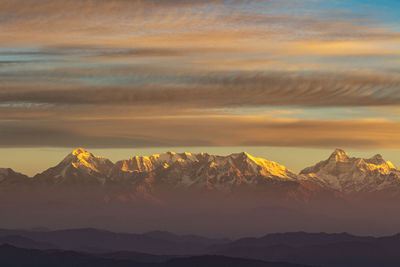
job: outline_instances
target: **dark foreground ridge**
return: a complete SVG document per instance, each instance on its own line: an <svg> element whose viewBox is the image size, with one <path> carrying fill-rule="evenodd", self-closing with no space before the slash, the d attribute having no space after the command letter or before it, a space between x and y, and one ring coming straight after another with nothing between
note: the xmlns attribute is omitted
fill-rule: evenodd
<svg viewBox="0 0 400 267"><path fill-rule="evenodd" d="M10 245L2 245L0 248L0 261L2 266L25 267L35 267L39 266L44 267L56 266L63 267L77 266L82 267L111 267L109 266L118 267L178 267L191 266L218 267L222 266L239 267L300 267L307 265L302 265L286 263L272 263L259 260L244 259L221 256L202 256L175 258L160 262L141 262L128 259L108 258L93 254L78 252L55 250L38 250L18 248Z"/></svg>
<svg viewBox="0 0 400 267"><path fill-rule="evenodd" d="M116 233L93 229L77 229L71 230L37 232L39 231L0 230L0 262L6 266L69 266L73 263L77 266L194 266L324 266L330 267L349 266L400 266L400 235L387 236L383 237L357 236L345 233L330 234L326 233L312 233L300 232L269 234L259 238L243 238L235 240L206 238L198 236L182 236L164 232L154 232L142 234L136 234Z"/></svg>

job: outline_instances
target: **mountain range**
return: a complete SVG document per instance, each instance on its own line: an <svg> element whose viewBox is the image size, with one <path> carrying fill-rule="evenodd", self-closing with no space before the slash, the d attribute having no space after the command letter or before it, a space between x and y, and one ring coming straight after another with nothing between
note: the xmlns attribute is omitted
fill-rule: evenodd
<svg viewBox="0 0 400 267"><path fill-rule="evenodd" d="M209 235L249 236L267 232L290 231L344 231L360 234L392 234L399 231L400 217L397 204L400 199L400 172L389 162L378 155L365 159L351 157L342 150L336 149L327 159L296 173L277 163L252 156L245 152L222 156L201 153L197 154L168 152L149 156L135 156L129 159L114 162L79 148L70 153L55 166L31 177L16 172L10 169L0 169L0 227L9 228L45 227L50 228L99 228L117 231L149 231L156 229L181 233L195 233Z"/></svg>
<svg viewBox="0 0 400 267"><path fill-rule="evenodd" d="M263 159L254 157L245 152L222 156L212 155L205 153L194 154L169 152L148 156L135 156L129 159L113 162L103 157L97 156L79 147L64 158L59 164L31 177L18 173L11 169L0 169L0 187L24 185L39 186L49 186L82 187L87 186L110 187L123 186L137 192L152 194L157 191L168 190L195 190L205 192L215 191L227 193L247 190L283 192L288 196L297 197L313 196L323 193L337 196L342 195L382 192L388 192L395 193L400 192L400 171L396 169L392 163L385 161L381 155L376 155L368 159L350 157L347 153L340 149L336 149L329 158L303 170L298 174L277 163Z"/></svg>

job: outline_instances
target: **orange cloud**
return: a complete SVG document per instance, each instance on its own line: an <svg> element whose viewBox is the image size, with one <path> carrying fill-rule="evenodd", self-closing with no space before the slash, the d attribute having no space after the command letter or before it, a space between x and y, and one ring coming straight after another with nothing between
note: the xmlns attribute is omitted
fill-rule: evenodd
<svg viewBox="0 0 400 267"><path fill-rule="evenodd" d="M399 142L400 122L381 120L312 120L290 119L277 119L261 116L189 116L152 117L123 119L94 119L78 120L71 119L23 121L1 121L0 146L5 147L46 146L63 146L67 147L83 145L90 147L124 147L201 146L269 146L312 147L338 147L396 149L400 148Z"/></svg>

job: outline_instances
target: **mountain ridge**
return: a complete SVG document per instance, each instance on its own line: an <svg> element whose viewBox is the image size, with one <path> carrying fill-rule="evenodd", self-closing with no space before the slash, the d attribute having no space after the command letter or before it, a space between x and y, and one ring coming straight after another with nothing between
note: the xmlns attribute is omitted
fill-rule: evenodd
<svg viewBox="0 0 400 267"><path fill-rule="evenodd" d="M37 174L31 179L10 169L0 169L0 184L16 184L28 181L32 184L82 186L96 185L100 186L111 185L120 185L134 186L148 192L152 192L155 187L162 187L179 189L192 188L198 188L202 190L214 190L228 192L244 186L257 186L273 184L294 184L298 187L311 184L319 190L331 190L346 194L379 191L395 188L400 188L400 173L391 162L387 161L379 154L367 159L350 157L343 149L336 149L328 158L302 170L298 175L279 163L260 158L254 157L246 152L236 153L225 156L213 155L206 153L200 153L194 154L186 152L182 153L168 152L146 156L134 156L128 159L115 162L103 157L97 156L82 148L77 148L70 153L57 165Z"/></svg>

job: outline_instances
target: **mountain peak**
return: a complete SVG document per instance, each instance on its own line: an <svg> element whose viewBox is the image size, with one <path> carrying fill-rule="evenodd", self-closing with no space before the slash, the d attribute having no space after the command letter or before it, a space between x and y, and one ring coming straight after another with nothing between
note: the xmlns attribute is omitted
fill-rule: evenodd
<svg viewBox="0 0 400 267"><path fill-rule="evenodd" d="M241 152L237 153L234 153L229 155L228 157L235 158L245 158L243 159L248 158L252 158L252 157L249 153L245 152Z"/></svg>
<svg viewBox="0 0 400 267"><path fill-rule="evenodd" d="M266 161L265 159L253 157L253 156L246 152L240 152L238 153L233 153L226 157L228 158L235 159L239 159L244 161L246 160L252 162L254 162L256 164L260 164L260 162L265 161Z"/></svg>
<svg viewBox="0 0 400 267"><path fill-rule="evenodd" d="M71 164L75 166L76 164L80 164L87 165L89 160L90 162L92 159L99 158L88 151L82 148L78 148L74 150L71 153L66 156L62 162L64 164L69 165Z"/></svg>
<svg viewBox="0 0 400 267"><path fill-rule="evenodd" d="M376 167L385 168L388 170L386 171L390 171L390 169L396 169L396 168L390 161L386 161L381 154L377 154L372 157L366 160L369 164L372 164L378 166Z"/></svg>
<svg viewBox="0 0 400 267"><path fill-rule="evenodd" d="M383 159L383 156L381 154L377 154L373 156L372 159Z"/></svg>
<svg viewBox="0 0 400 267"><path fill-rule="evenodd" d="M246 152L242 152L233 154L227 157L245 162L246 162L247 166L251 168L255 174L260 174L264 176L269 177L273 176L283 178L289 178L289 177L293 178L297 176L285 167L275 162L260 158L255 157Z"/></svg>
<svg viewBox="0 0 400 267"><path fill-rule="evenodd" d="M371 163L379 165L380 164L386 163L386 162L381 154L377 154L375 155L369 159L369 163L370 161Z"/></svg>
<svg viewBox="0 0 400 267"><path fill-rule="evenodd" d="M74 168L78 168L85 167L94 171L99 172L103 172L105 168L106 169L110 168L113 164L107 159L103 157L97 156L82 148L76 148L65 160L69 164L71 164Z"/></svg>
<svg viewBox="0 0 400 267"><path fill-rule="evenodd" d="M70 154L74 155L85 154L89 153L90 155L90 152L89 152L83 148L77 148Z"/></svg>
<svg viewBox="0 0 400 267"><path fill-rule="evenodd" d="M342 149L336 149L329 158L328 160L322 161L311 167L305 169L300 173L307 175L332 188L346 193L359 192L367 192L383 190L400 185L400 172L398 172L391 162L383 160L382 155L378 154L370 158L363 158L349 157Z"/></svg>
<svg viewBox="0 0 400 267"><path fill-rule="evenodd" d="M69 154L57 165L48 169L45 171L36 175L35 177L44 183L55 184L66 184L70 185L77 184L89 184L104 183L107 176L114 164L109 160L103 157L98 157L82 148L77 148Z"/></svg>
<svg viewBox="0 0 400 267"><path fill-rule="evenodd" d="M334 160L334 161L338 162L342 162L348 159L349 159L349 155L343 150L338 148L330 155L329 160L330 161Z"/></svg>
<svg viewBox="0 0 400 267"><path fill-rule="evenodd" d="M73 163L82 162L80 163L89 162L95 160L108 160L104 158L105 157L95 155L87 150L83 148L77 148L71 152L64 160L65 161L69 163Z"/></svg>
<svg viewBox="0 0 400 267"><path fill-rule="evenodd" d="M248 157L252 157L250 154L244 151L244 152L239 153L242 154L244 156Z"/></svg>

